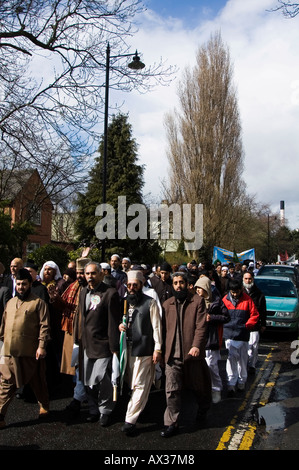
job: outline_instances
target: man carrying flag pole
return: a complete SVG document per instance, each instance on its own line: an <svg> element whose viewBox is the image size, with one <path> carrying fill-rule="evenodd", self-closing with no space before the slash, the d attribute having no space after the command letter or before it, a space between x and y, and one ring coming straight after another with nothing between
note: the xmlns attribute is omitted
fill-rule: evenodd
<svg viewBox="0 0 299 470"><path fill-rule="evenodd" d="M142 292L144 280L142 271L132 270L127 273L128 278L127 283L127 295L126 300L128 309L123 321L119 327L121 334L121 347L120 356L122 376L125 372L132 392L128 405L125 420L122 431L129 435L133 434L135 430L137 419L144 408L147 402L150 390L155 378L155 366L161 359L162 335L162 324L158 306L156 301ZM124 368L125 359L127 362L126 368ZM126 341L126 348L123 346Z"/></svg>
<svg viewBox="0 0 299 470"><path fill-rule="evenodd" d="M120 395L122 395L123 385L124 381L124 377L127 363L127 352L126 333L127 321L126 317L127 309L127 299L124 299L124 312L122 322L125 328L122 332L121 330L120 339Z"/></svg>

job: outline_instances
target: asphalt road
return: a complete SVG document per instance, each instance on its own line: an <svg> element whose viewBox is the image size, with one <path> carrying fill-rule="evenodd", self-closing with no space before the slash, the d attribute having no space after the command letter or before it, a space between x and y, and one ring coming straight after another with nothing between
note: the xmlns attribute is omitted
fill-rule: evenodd
<svg viewBox="0 0 299 470"><path fill-rule="evenodd" d="M99 454L104 464L127 464L136 467L138 462L117 460L139 458L139 464L178 464L182 465L198 463L203 451L228 450L294 450L299 448L299 387L299 366L291 361L292 356L291 340L281 342L272 337L263 339L260 345L258 370L255 376L249 376L245 392L240 392L233 398L226 398L225 371L226 350L222 351L220 367L224 382L223 398L221 402L212 406L205 421L201 423L196 422L196 405L190 392L185 392L179 433L168 440L160 437L160 431L163 427L163 414L165 407L164 389L151 391L148 403L139 420L136 434L131 437L125 436L121 431L128 399L127 393L119 399L109 427L103 428L97 423L87 423L88 409L86 404L83 405L80 415L72 420L65 408L71 400L73 384L66 376L51 398L51 412L45 420L37 419L38 409L37 404L23 399L14 399L6 416L7 427L0 431L0 446L1 456L4 452L13 453L15 458L20 455L15 451L103 451ZM228 453L222 453L224 459ZM72 454L79 457L79 452Z"/></svg>

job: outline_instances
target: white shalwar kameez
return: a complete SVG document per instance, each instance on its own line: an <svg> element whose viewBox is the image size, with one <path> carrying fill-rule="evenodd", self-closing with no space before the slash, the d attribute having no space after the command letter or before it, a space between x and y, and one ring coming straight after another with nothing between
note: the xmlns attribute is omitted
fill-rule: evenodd
<svg viewBox="0 0 299 470"><path fill-rule="evenodd" d="M151 387L154 381L155 375L155 365L153 362L153 356L131 356L131 347L128 342L128 356L126 372L128 382L131 388L132 392L130 400L128 404L125 420L128 423L135 424L140 414L146 405ZM158 307L156 302L152 301L150 308L150 316L153 330L154 350L161 350L162 344L162 335L161 320Z"/></svg>

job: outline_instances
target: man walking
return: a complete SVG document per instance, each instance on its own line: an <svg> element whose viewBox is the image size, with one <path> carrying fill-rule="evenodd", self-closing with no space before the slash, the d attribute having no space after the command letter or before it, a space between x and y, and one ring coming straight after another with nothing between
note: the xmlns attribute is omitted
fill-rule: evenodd
<svg viewBox="0 0 299 470"><path fill-rule="evenodd" d="M49 315L47 304L41 299L31 292L32 278L27 269L21 268L16 275L16 296L8 301L4 312L0 332L0 339L3 343L1 354L0 374L1 378L0 385L0 428L6 427L4 420L8 407L14 396L17 388L29 383L37 399L40 408L39 415L41 417L47 414L49 409L49 398L46 380L45 367L46 345L50 338Z"/></svg>
<svg viewBox="0 0 299 470"><path fill-rule="evenodd" d="M124 424L121 430L128 435L132 434L135 430L137 420L140 414L146 405L151 387L154 381L155 373L155 365L161 360L162 330L161 320L157 303L153 298L148 296L142 292L143 285L145 280L141 271L133 270L127 273L128 278L127 283L127 296L124 300L128 308L126 315L126 325L120 324L120 331L126 331L127 337L128 352L127 367L127 379L132 392L128 405Z"/></svg>
<svg viewBox="0 0 299 470"><path fill-rule="evenodd" d="M66 408L69 412L75 416L80 412L81 404L86 398L86 394L84 384L79 380L78 357L76 359L76 353L78 353L79 346L74 347L73 326L75 315L77 314L80 292L87 284L84 272L84 267L92 260L84 257L76 259L76 281L71 284L63 293L61 296L62 309L62 329L64 332L64 337L60 372L71 375L76 375L76 384L72 401ZM56 290L55 295L59 295Z"/></svg>
<svg viewBox="0 0 299 470"><path fill-rule="evenodd" d="M121 269L121 260L119 255L117 254L113 254L111 257L110 261L111 271L111 275L116 279L122 283L124 283L126 280L127 279L126 272Z"/></svg>
<svg viewBox="0 0 299 470"><path fill-rule="evenodd" d="M258 349L260 337L260 333L264 332L266 328L266 315L267 317L266 301L265 297L262 291L258 288L254 282L254 276L253 272L247 271L243 273L243 287L245 291L252 299L259 313L260 317L258 323L250 333L249 341L248 346L248 359L249 373L254 375L258 356Z"/></svg>
<svg viewBox="0 0 299 470"><path fill-rule="evenodd" d="M101 427L109 425L109 417L113 410L115 405L113 398L113 389L111 381L112 359L113 353L118 353L119 349L119 335L120 303L119 296L116 289L107 285L103 281L104 274L99 263L89 262L85 267L85 275L88 285L81 290L79 301L79 314L76 318L81 319L81 323L78 328L74 330L74 342L80 345L80 352L83 358L83 364L80 364L80 379L82 375L88 398L90 413L88 421L95 421L100 420ZM81 326L81 342L79 339L79 330Z"/></svg>
<svg viewBox="0 0 299 470"><path fill-rule="evenodd" d="M233 397L237 386L238 390L244 390L247 379L248 349L248 342L250 333L256 326L259 320L259 313L253 301L248 294L243 291L242 283L242 279L229 279L229 293L222 299L228 310L230 317L230 321L224 325L224 331L223 336L225 340L225 344L228 351L228 356L226 365L226 369L228 380L228 395Z"/></svg>
<svg viewBox="0 0 299 470"><path fill-rule="evenodd" d="M175 434L178 430L179 419L181 408L181 396L183 388L190 388L195 394L198 406L198 419L203 419L211 403L211 383L210 372L205 359L206 331L206 311L204 298L199 295L190 293L187 286L188 279L186 273L182 272L172 273L172 280L174 292L174 296L165 301L163 305L163 350L165 350L165 371L166 381L165 386L167 406L164 415L165 428L160 435L167 438Z"/></svg>
<svg viewBox="0 0 299 470"><path fill-rule="evenodd" d="M23 260L20 258L15 258L11 261L10 266L10 275L7 275L3 280L3 285L9 288L11 296L14 297L16 294L16 275L19 269L23 268Z"/></svg>
<svg viewBox="0 0 299 470"><path fill-rule="evenodd" d="M171 275L172 269L169 263L165 262L160 265L159 276L154 276L150 278L150 283L157 293L160 301L161 305L169 298L173 296L172 286Z"/></svg>

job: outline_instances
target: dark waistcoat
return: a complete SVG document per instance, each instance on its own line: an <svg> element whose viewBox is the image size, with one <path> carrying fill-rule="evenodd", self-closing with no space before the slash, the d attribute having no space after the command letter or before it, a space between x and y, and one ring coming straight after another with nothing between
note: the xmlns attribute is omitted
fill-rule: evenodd
<svg viewBox="0 0 299 470"><path fill-rule="evenodd" d="M134 307L134 311L132 315L131 331L132 347L132 356L150 356L153 354L154 348L153 330L150 317L150 305L153 299L147 295L143 294L141 302L139 305Z"/></svg>

